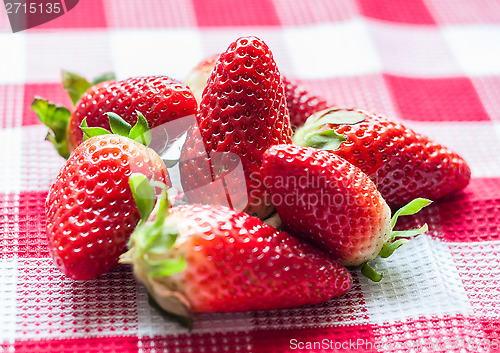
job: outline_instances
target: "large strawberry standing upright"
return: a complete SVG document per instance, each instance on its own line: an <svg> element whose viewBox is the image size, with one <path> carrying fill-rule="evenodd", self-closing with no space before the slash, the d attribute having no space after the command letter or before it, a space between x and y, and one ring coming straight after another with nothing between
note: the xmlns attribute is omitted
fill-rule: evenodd
<svg viewBox="0 0 500 353"><path fill-rule="evenodd" d="M60 171L50 189L46 200L47 232L49 249L56 264L68 277L79 280L91 279L112 269L117 265L120 254L124 252L130 235L140 219L140 213L134 201L129 185L129 176L133 173L142 173L155 180L170 184L169 175L161 158L152 150L138 142L150 142L146 119L139 112L137 116L138 122L133 128L117 116L110 114L112 134L108 134L101 128L82 127L90 135L96 135L83 142L72 153ZM154 195L150 195L150 204L154 203Z"/></svg>
<svg viewBox="0 0 500 353"><path fill-rule="evenodd" d="M113 112L124 118L129 124L133 124L136 110L141 112L148 122L149 127L153 128L177 119L196 114L197 104L193 94L187 86L178 81L166 76L155 76L135 77L122 80L106 80L92 85L74 74L64 73L63 81L75 105L74 110L59 106L41 98L35 98L32 104L32 108L37 114L41 122L50 128L51 132L47 135L47 139L53 142L60 155L66 158L83 140L83 134L79 126L85 118L88 126L109 129L109 122L105 112ZM170 137L177 135L181 131L169 131Z"/></svg>
<svg viewBox="0 0 500 353"><path fill-rule="evenodd" d="M418 197L423 197L436 200L448 194L461 190L469 183L471 171L464 159L448 148L429 139L398 122L389 120L378 114L363 110L353 109L330 108L316 113L309 117L304 126L297 130L293 138L294 142L298 145L319 148L331 151L358 167L372 179L391 208L397 208Z"/></svg>
<svg viewBox="0 0 500 353"><path fill-rule="evenodd" d="M268 46L261 40L255 37L244 37L233 42L225 52L220 55L210 76L203 94L197 118L197 122L205 147L209 154L213 152L229 152L239 156L245 173L248 203L244 210L261 218L268 216L274 209L269 199L269 194L262 183L262 155L268 147L281 143L291 143L291 129L281 76ZM197 172L192 163L184 163L181 167L181 176L184 184L197 184L191 180L197 177ZM194 198L191 202L204 202Z"/></svg>

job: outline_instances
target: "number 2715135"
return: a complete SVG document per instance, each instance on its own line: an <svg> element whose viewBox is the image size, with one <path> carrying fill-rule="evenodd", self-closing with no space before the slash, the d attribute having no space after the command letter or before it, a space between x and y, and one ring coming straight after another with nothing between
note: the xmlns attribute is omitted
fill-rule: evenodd
<svg viewBox="0 0 500 353"><path fill-rule="evenodd" d="M30 13L33 14L37 13L42 14L42 13L47 14L55 13L56 14L62 12L61 3L52 3L48 2L44 3L37 3L9 2L4 3L8 14L26 13L26 14Z"/></svg>

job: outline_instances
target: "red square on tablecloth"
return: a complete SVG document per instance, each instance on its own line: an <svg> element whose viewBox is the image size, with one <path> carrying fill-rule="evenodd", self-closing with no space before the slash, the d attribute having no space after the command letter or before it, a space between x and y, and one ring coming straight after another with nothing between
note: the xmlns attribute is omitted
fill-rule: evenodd
<svg viewBox="0 0 500 353"><path fill-rule="evenodd" d="M407 0L403 1L385 0L379 0L375 1L371 0L357 0L362 13L367 17L393 22L412 24L435 24L434 20L423 0Z"/></svg>
<svg viewBox="0 0 500 353"><path fill-rule="evenodd" d="M106 13L106 19L109 27L132 28L161 28L184 27L196 27L196 18L191 1L181 0L157 1L152 1L148 2L146 7L144 2L135 0L103 0Z"/></svg>
<svg viewBox="0 0 500 353"><path fill-rule="evenodd" d="M38 192L22 192L19 194L18 209L18 220L17 257L23 258L43 258L50 257L47 246L46 226L45 207L45 200L48 192Z"/></svg>
<svg viewBox="0 0 500 353"><path fill-rule="evenodd" d="M203 27L222 26L280 26L280 21L277 14L272 0L253 0L250 7L246 1L220 0L194 0L194 4L198 25Z"/></svg>
<svg viewBox="0 0 500 353"><path fill-rule="evenodd" d="M67 92L63 88L61 83L33 83L31 84L26 84L24 91L24 99L22 119L22 126L40 124L37 116L34 111L31 110L31 105L36 95L37 96L46 99L54 103L65 106L69 108L73 105Z"/></svg>
<svg viewBox="0 0 500 353"><path fill-rule="evenodd" d="M403 119L422 121L488 121L490 119L470 79L465 77L435 78L434 79L428 78L424 79L385 75L385 79L393 97L400 114Z"/></svg>
<svg viewBox="0 0 500 353"><path fill-rule="evenodd" d="M46 29L59 29L82 28L106 28L106 18L102 0L94 0L90 1L86 0L81 0L75 7L63 15L51 21L28 30L29 31L34 31Z"/></svg>
<svg viewBox="0 0 500 353"><path fill-rule="evenodd" d="M20 126L22 122L24 97L24 86L21 84L7 84L5 85L0 85L0 128L8 128Z"/></svg>
<svg viewBox="0 0 500 353"><path fill-rule="evenodd" d="M370 75L339 77L317 80L306 80L302 81L303 85L313 93L318 94L326 98L328 102L334 105L344 107L355 107L374 111L389 117L392 119L397 119L391 96L383 76L379 74Z"/></svg>

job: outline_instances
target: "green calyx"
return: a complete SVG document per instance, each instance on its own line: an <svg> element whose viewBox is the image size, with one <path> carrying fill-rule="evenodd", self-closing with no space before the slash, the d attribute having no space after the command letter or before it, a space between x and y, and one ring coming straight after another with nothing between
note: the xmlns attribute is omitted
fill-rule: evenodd
<svg viewBox="0 0 500 353"><path fill-rule="evenodd" d="M97 77L92 81L90 82L84 77L80 75L73 72L62 70L62 81L64 89L67 91L74 105L75 105L84 93L91 87L101 82L110 80L115 79L114 73L105 73Z"/></svg>
<svg viewBox="0 0 500 353"><path fill-rule="evenodd" d="M311 147L328 150L337 150L343 142L347 141L347 137L336 132L335 129L331 129L323 130L322 127L328 124L337 125L356 124L365 120L366 116L361 112L336 108L329 108L313 114L309 117L303 126L297 129L293 137L294 144L307 147Z"/></svg>
<svg viewBox="0 0 500 353"><path fill-rule="evenodd" d="M36 113L41 123L47 126L51 130L47 133L46 140L47 140L53 143L57 151L62 157L67 159L69 156L69 152L66 139L67 131L67 127L71 114L71 112L64 106L57 105L39 97L35 97L31 105L31 109Z"/></svg>
<svg viewBox="0 0 500 353"><path fill-rule="evenodd" d="M109 119L111 132L101 127L89 127L85 118L81 123L80 127L84 133L84 141L95 136L110 134L115 134L129 138L147 146L151 143L152 137L147 120L141 112L137 111L136 112L138 118L136 123L133 127L117 114L110 112L106 113Z"/></svg>
<svg viewBox="0 0 500 353"><path fill-rule="evenodd" d="M31 105L31 109L36 113L41 123L47 126L50 130L45 139L53 143L57 151L63 158L68 159L70 152L67 143L67 129L69 121L71 117L71 112L67 107L61 106L39 97L35 97ZM67 91L74 105L78 101L85 91L90 87L100 82L115 78L114 74L108 73L104 74L89 82L80 75L63 70L62 75L63 86Z"/></svg>
<svg viewBox="0 0 500 353"><path fill-rule="evenodd" d="M167 218L168 210L170 206L167 195L167 188L165 184L148 180L144 175L136 173L131 175L129 179L129 184L141 217L140 221L130 238L129 246L130 250L121 256L120 261L123 263L133 263L135 267L139 264L149 277L167 277L180 272L184 270L186 265L182 256L176 259L168 256L170 250L174 245L178 235L177 229L165 222ZM162 191L157 201L155 195L155 187L161 187ZM156 203L156 213L153 212Z"/></svg>
<svg viewBox="0 0 500 353"><path fill-rule="evenodd" d="M421 228L401 231L397 231L393 230L397 222L399 216L412 215L417 213L422 209L432 203L432 201L424 198L417 198L407 204L394 213L391 219L390 225L391 229L390 236L384 244L379 252L378 256L382 258L386 258L393 254L393 252L401 246L409 242L409 238L416 236L425 232L429 229L427 224L424 224ZM361 265L361 271L364 276L375 282L379 282L382 278L382 275L378 273L369 265L368 261Z"/></svg>

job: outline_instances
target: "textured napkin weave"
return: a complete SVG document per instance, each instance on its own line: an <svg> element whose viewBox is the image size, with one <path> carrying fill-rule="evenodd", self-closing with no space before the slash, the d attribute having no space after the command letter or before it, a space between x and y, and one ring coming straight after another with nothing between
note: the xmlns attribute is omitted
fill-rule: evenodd
<svg viewBox="0 0 500 353"><path fill-rule="evenodd" d="M73 10L53 21L23 32L11 33L5 9L0 8L0 352L306 352L500 352L500 3L489 0L260 0L245 1L227 0L81 0ZM46 132L29 107L36 94L64 104L70 103L60 84L60 69L74 70L90 77L112 70L121 78L137 75L165 74L181 80L202 57L225 50L230 42L243 35L256 35L268 43L283 74L301 81L312 91L341 106L355 106L383 113L454 149L468 161L474 177L465 191L435 203L404 224L429 224L430 230L396 251L390 259L374 261L376 269L385 275L381 283L373 283L354 272L354 286L348 294L321 305L286 310L196 316L192 332L164 319L148 306L146 289L136 282L129 267L123 266L90 282L76 282L65 277L53 266L46 244L44 204L47 191L64 161L44 139Z"/></svg>

